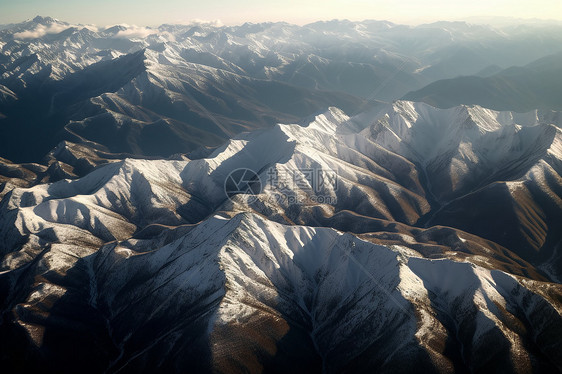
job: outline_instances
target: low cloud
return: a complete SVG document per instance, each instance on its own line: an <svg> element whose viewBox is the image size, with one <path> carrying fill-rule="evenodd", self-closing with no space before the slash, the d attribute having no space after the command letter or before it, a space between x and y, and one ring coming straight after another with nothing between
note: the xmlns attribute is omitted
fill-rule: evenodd
<svg viewBox="0 0 562 374"><path fill-rule="evenodd" d="M85 28L91 31L96 32L98 31L97 27L93 25L73 25L53 23L48 26L43 25L39 25L33 30L27 30L22 32L14 33L13 37L16 39L29 39L40 38L48 34L56 34L61 32L70 28Z"/></svg>
<svg viewBox="0 0 562 374"><path fill-rule="evenodd" d="M13 35L15 39L22 39L39 38L44 36L47 34L54 34L59 33L73 26L69 25L63 25L55 23L48 26L43 25L39 25L33 30L29 30L17 33Z"/></svg>
<svg viewBox="0 0 562 374"><path fill-rule="evenodd" d="M38 38L43 36L47 33L46 32L43 28L38 28L32 31L27 31L16 33L13 35L15 39L27 39Z"/></svg>
<svg viewBox="0 0 562 374"><path fill-rule="evenodd" d="M80 25L75 27L81 28L85 28L93 32L98 32L99 30L97 26L93 25Z"/></svg>
<svg viewBox="0 0 562 374"><path fill-rule="evenodd" d="M188 24L201 25L205 25L219 27L223 26L223 24L220 19L214 20L213 20L193 19L189 21Z"/></svg>
<svg viewBox="0 0 562 374"><path fill-rule="evenodd" d="M199 19L187 19L183 18L174 21L170 24L187 25L202 25L209 26L220 27L224 25L220 19L211 20Z"/></svg>
<svg viewBox="0 0 562 374"><path fill-rule="evenodd" d="M120 26L126 27L126 30L122 30L117 33L114 37L121 38L145 38L150 35L158 33L158 30L145 27L140 27L135 25L131 25L121 24Z"/></svg>

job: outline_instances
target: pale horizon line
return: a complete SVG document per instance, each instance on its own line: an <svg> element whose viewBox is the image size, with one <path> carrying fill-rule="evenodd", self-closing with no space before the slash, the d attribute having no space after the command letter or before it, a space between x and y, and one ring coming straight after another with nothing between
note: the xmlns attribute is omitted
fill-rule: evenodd
<svg viewBox="0 0 562 374"><path fill-rule="evenodd" d="M76 22L48 15L35 15L21 21L13 22L0 21L0 25L4 26L13 25L29 22L38 17L45 18L51 18L57 21L74 25L83 26L94 26L104 29L116 26L156 28L163 25L196 25L198 24L211 25L218 27L235 27L250 24L285 23L291 25L304 26L322 22L346 21L354 23L369 22L388 22L400 26L410 26L414 27L442 22L453 23L463 22L469 24L479 25L502 26L532 23L558 23L562 25L562 19L529 17L530 18L503 16L470 16L459 18L452 18L434 19L423 21L398 21L387 19L381 19L367 18L363 19L347 18L321 18L303 22L299 22L283 20L242 20L235 22L224 22L220 19L211 20L194 18L190 19L158 23L144 24L125 22L112 23ZM496 23L504 23L501 25Z"/></svg>

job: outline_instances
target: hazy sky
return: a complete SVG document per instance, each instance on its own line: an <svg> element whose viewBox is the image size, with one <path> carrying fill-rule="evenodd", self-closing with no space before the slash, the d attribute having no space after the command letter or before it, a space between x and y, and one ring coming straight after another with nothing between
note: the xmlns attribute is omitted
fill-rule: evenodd
<svg viewBox="0 0 562 374"><path fill-rule="evenodd" d="M86 0L0 0L0 24L19 22L37 15L50 16L72 23L95 24L101 26L118 23L125 23L141 25L158 25L164 23L183 23L194 19L209 20L220 20L225 24L238 24L248 21L252 22L267 21L284 21L301 24L317 20L342 19L358 20L369 19L384 19L399 23L419 23L438 20L456 20L474 16L504 16L508 17L552 19L562 20L562 0L537 0L533 1L511 0L466 0L462 1L442 0L403 0L399 1L383 0L350 0L346 1L326 0L196 0Z"/></svg>

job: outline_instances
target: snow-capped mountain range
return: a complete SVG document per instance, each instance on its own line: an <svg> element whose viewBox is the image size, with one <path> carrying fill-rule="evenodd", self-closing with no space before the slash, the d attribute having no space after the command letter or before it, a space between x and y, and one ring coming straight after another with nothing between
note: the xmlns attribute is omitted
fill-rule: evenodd
<svg viewBox="0 0 562 374"><path fill-rule="evenodd" d="M129 371L178 370L201 364L200 369L223 371L280 367L285 371L410 370L421 367L434 371L449 371L463 367L477 371L495 368L550 370L560 366L558 334L562 325L559 278L561 257L556 246L536 244L544 237L559 237L560 209L552 209L559 201L560 178L552 180L560 171L562 133L558 124L546 121L536 112L523 115L496 112L478 107L465 107L443 110L409 102L396 102L381 112L349 117L334 107L307 125L282 125L236 137L205 158L190 160L124 160L102 166L80 179L14 189L5 196L1 207L0 237L5 248L2 267L6 312L10 311L14 331L30 339L21 350L48 349L52 364L70 370L76 362L67 358L70 340L80 330L82 347L76 360L89 362L92 350L104 358L90 362L101 371ZM503 227L513 236L522 231L529 239L512 246L488 240L491 230L476 237L469 226L466 231L444 226L418 225L422 221L442 221L456 205L462 212L473 194L482 194L481 205L503 199L505 206L496 209L508 219L512 208L519 225ZM337 183L316 187L265 182L271 170L302 172L313 168L337 174ZM257 196L241 194L228 198L223 187L228 173L241 167L257 171L265 186ZM501 169L481 187L477 163L498 165ZM432 125L443 138L428 149L428 139L414 134L429 132ZM328 203L313 203L318 195L335 198ZM538 150L528 134L541 137ZM489 220L484 209L473 220ZM531 200L525 194L544 194L544 198ZM296 204L278 196L297 196Z"/></svg>
<svg viewBox="0 0 562 374"><path fill-rule="evenodd" d="M495 111L475 104L439 109L424 103L393 99L427 82L517 60L521 65L551 52L558 37L550 29L500 29L456 23L441 23L414 28L383 22L322 22L301 27L282 23L221 27L209 25L165 25L152 29L121 25L100 30L40 17L0 30L0 121L9 137L1 139L0 170L0 365L15 372L252 372L405 372L554 372L562 370L562 230L562 118L559 112L544 109L521 113ZM454 62L481 49L484 41L498 48L463 66ZM29 157L16 148L23 144L45 158ZM531 44L535 57L520 51Z"/></svg>
<svg viewBox="0 0 562 374"><path fill-rule="evenodd" d="M488 69L524 65L562 50L562 29L555 25L497 29L487 26L458 23L438 23L413 27L378 21L355 22L341 21L320 22L302 26L279 23L249 24L227 27L202 24L190 25L163 25L157 28L118 25L100 29L87 26L70 24L48 17L37 17L32 20L0 29L0 119L7 135L0 140L3 157L16 162L37 162L64 140L74 142L93 141L109 152L151 156L168 156L193 150L201 146L217 146L238 132L298 121L302 117L336 106L351 115L364 111L376 100L391 101L436 80L472 74Z"/></svg>

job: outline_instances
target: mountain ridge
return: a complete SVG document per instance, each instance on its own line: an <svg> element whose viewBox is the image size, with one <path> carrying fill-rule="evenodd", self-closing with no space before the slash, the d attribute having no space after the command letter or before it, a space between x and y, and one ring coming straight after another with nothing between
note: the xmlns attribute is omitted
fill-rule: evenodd
<svg viewBox="0 0 562 374"><path fill-rule="evenodd" d="M560 66L562 62L562 54L556 54L539 59L523 67L514 67L508 68L487 77L469 76L437 81L417 91L410 92L403 97L407 100L423 101L435 106L446 108L462 104L477 104L498 110L509 110L524 112L537 108L542 109L558 110L562 108L559 104L562 93L557 89L560 85L558 81Z"/></svg>
<svg viewBox="0 0 562 374"><path fill-rule="evenodd" d="M0 127L19 129L19 138L4 130L0 157L9 146L37 163L16 163L19 157L0 158L0 363L5 370L17 372L294 372L300 373L379 372L553 372L562 370L562 284L562 129L561 112L535 108L524 113L491 110L484 105L460 105L445 110L421 102L394 100L399 92L428 80L478 72L501 61L526 61L556 47L555 25L538 33L457 23L440 23L411 28L384 22L329 21L303 26L275 23L217 27L212 25L164 25L153 29L119 24L101 31L41 18L0 30Z"/></svg>

